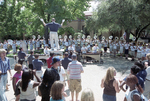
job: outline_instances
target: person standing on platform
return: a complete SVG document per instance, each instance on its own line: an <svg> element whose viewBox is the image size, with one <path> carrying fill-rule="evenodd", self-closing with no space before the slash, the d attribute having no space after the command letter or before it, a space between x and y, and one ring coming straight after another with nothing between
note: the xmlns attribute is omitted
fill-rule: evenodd
<svg viewBox="0 0 150 101"><path fill-rule="evenodd" d="M81 83L81 73L83 73L84 72L83 67L81 63L77 61L77 57L76 54L73 54L72 56L72 60L74 60L70 63L69 64L67 69L67 73L70 74L70 81L69 88L71 92L72 101L74 101L74 91L76 91L76 101L78 101L78 97L79 93L80 92L82 88Z"/></svg>
<svg viewBox="0 0 150 101"><path fill-rule="evenodd" d="M1 73L0 86L0 101L8 101L5 94L5 91L8 78L7 79L8 74L7 76L7 71L9 71L10 75L10 79L12 79L12 77L10 65L9 59L6 57L6 50L4 49L0 49L0 69Z"/></svg>
<svg viewBox="0 0 150 101"><path fill-rule="evenodd" d="M36 70L36 75L41 79L43 71L42 73L42 66L45 64L40 60L37 58L39 57L36 53L35 58L32 62L33 66L33 70Z"/></svg>
<svg viewBox="0 0 150 101"><path fill-rule="evenodd" d="M63 68L64 67L66 73L67 73L67 69L68 65L72 60L73 59L68 58L68 52L65 52L65 56L63 60L62 58L61 64L62 63ZM66 74L67 78L68 86L69 84L69 76L70 75Z"/></svg>
<svg viewBox="0 0 150 101"><path fill-rule="evenodd" d="M39 19L43 22L44 26L47 26L50 30L50 34L49 34L51 46L52 49L54 49L54 41L52 40L55 40L56 48L59 49L61 48L59 48L58 37L58 32L57 34L58 29L62 26L65 20L62 20L62 21L61 25L55 22L55 18L52 18L52 22L47 24L45 23L43 19Z"/></svg>
<svg viewBox="0 0 150 101"><path fill-rule="evenodd" d="M30 55L27 59L28 64L30 69L33 70L33 66L32 61L36 58L33 56L34 52L32 51L30 51ZM32 75L31 79L33 80L33 72Z"/></svg>
<svg viewBox="0 0 150 101"><path fill-rule="evenodd" d="M52 52L51 51L50 56L47 60L46 59L48 68L51 68L52 66L51 62L52 63L53 56L54 58L54 53Z"/></svg>
<svg viewBox="0 0 150 101"><path fill-rule="evenodd" d="M23 52L23 48L21 47L19 48L18 57L18 63L23 63L25 60L26 54L27 53Z"/></svg>

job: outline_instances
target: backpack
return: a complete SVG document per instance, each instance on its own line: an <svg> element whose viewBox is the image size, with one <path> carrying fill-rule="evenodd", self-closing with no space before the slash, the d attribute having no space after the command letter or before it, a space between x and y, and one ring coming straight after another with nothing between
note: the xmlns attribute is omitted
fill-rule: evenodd
<svg viewBox="0 0 150 101"><path fill-rule="evenodd" d="M131 93L131 97L132 101L135 101L133 99L133 95L135 95L135 94L140 96L140 101L148 101L148 100L143 94L142 95L139 91L135 90Z"/></svg>

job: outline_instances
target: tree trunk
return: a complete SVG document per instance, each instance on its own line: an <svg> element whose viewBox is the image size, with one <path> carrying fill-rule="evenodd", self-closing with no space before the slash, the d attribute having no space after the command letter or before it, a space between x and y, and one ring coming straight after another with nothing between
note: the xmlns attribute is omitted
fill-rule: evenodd
<svg viewBox="0 0 150 101"><path fill-rule="evenodd" d="M126 32L126 42L129 42L130 30L128 29L124 32Z"/></svg>

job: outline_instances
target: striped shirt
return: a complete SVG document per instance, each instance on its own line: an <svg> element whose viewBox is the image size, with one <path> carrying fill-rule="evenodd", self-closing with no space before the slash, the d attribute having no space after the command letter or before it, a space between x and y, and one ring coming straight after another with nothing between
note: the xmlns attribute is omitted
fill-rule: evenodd
<svg viewBox="0 0 150 101"><path fill-rule="evenodd" d="M73 61L69 63L67 70L68 71L70 72L70 79L81 79L81 72L83 71L83 67L81 63L77 61Z"/></svg>
<svg viewBox="0 0 150 101"><path fill-rule="evenodd" d="M7 69L8 70L12 69L10 67L10 63L8 58L6 57L4 61L2 61L1 57L0 60L0 71L3 73L7 73Z"/></svg>

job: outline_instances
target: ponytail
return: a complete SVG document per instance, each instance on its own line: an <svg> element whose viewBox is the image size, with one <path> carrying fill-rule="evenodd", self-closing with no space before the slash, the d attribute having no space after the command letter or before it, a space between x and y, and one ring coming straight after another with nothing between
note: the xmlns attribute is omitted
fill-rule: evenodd
<svg viewBox="0 0 150 101"><path fill-rule="evenodd" d="M136 85L138 89L140 92L141 93L143 93L143 89L142 88L139 84L138 82Z"/></svg>

